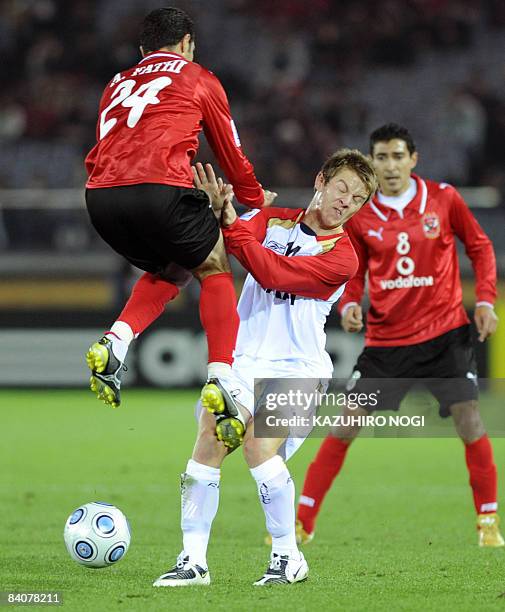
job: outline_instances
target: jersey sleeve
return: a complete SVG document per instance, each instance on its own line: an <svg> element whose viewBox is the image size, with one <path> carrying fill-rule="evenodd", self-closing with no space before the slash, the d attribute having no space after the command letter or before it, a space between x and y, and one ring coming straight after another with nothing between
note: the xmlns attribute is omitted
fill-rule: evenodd
<svg viewBox="0 0 505 612"><path fill-rule="evenodd" d="M247 228L257 241L262 242L266 235L268 217L265 213L266 209L252 209L241 215L240 220L246 224Z"/></svg>
<svg viewBox="0 0 505 612"><path fill-rule="evenodd" d="M303 212L302 209L294 209L278 207L268 207L266 208L250 210L241 215L240 219L245 222L246 226L249 231L255 238L258 242L262 243L266 235L269 219L273 217L296 218Z"/></svg>
<svg viewBox="0 0 505 612"><path fill-rule="evenodd" d="M346 230L356 253L358 260L358 268L354 277L348 282L338 305L338 310L340 314L347 304L360 304L364 294L365 280L368 264L368 254L366 246L360 235L358 226L354 223L350 222L346 225Z"/></svg>
<svg viewBox="0 0 505 612"><path fill-rule="evenodd" d="M251 208L259 208L263 205L264 199L262 187L256 178L253 166L243 152L235 125L232 118L226 93L216 76L203 69L198 83L196 93L199 99L203 117L203 127L205 135L223 170L233 186L235 195L241 203Z"/></svg>
<svg viewBox="0 0 505 612"><path fill-rule="evenodd" d="M474 272L476 286L475 290L477 302L485 302L494 303L497 295L497 283L496 260L492 242L485 233L461 196L454 188L450 210L450 222L455 233L464 245L466 253L471 261Z"/></svg>
<svg viewBox="0 0 505 612"><path fill-rule="evenodd" d="M291 257L278 254L263 246L249 230L245 221L237 219L230 227L223 229L227 250L236 257L243 266L263 288L292 293L304 297L326 300L344 283L353 276L357 268L356 255L347 237L343 234L341 248L338 242L332 250L320 255Z"/></svg>

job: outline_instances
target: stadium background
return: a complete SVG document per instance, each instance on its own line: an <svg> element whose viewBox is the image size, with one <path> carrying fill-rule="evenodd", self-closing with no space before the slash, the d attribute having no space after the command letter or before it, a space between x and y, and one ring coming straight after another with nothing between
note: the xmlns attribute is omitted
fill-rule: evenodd
<svg viewBox="0 0 505 612"><path fill-rule="evenodd" d="M264 186L279 191L279 205L304 205L309 201L311 183L323 159L339 146L367 148L367 133L382 123L395 120L411 128L420 152L419 174L458 185L496 247L500 274L505 268L505 7L499 0L392 0L349 3L327 0L194 1L177 3L194 16L197 28L197 61L212 69L225 84L245 151ZM85 386L87 375L82 356L88 344L113 321L137 275L96 236L83 210L84 156L93 143L98 100L105 83L118 71L138 61L137 34L141 17L160 3L149 0L4 0L0 6L1 95L0 127L0 386ZM126 380L128 385L187 386L199 384L205 374L205 345L198 319L198 285L194 282L133 348ZM328 345L341 378L347 375L361 346L361 338L340 332L336 315L328 323ZM496 337L479 350L480 375L504 376L505 324ZM473 282L468 260L462 259L466 306L473 308ZM199 160L214 159L203 141ZM505 322L505 308L501 300L497 308ZM236 267L238 290L244 273Z"/></svg>
<svg viewBox="0 0 505 612"><path fill-rule="evenodd" d="M88 374L82 358L87 347L115 317L136 275L96 238L83 208L84 156L93 142L98 99L104 85L115 72L137 61L136 39L140 18L159 3L148 0L0 0L0 388L0 418L0 591L62 591L66 610L241 610L448 610L503 610L503 550L479 550L476 545L475 519L460 440L446 438L410 439L360 438L326 500L313 544L304 550L312 571L309 581L298 588L259 591L250 585L266 567L269 550L263 545L264 519L252 479L239 451L226 460L218 512L209 551L213 583L209 589L165 593L151 588L152 579L171 565L179 549L179 478L193 442L195 390L127 389L120 410L104 408L85 388ZM382 123L394 120L410 126L420 150L419 174L459 185L496 247L501 276L505 265L505 4L500 0L389 0L350 2L323 0L197 0L176 3L196 17L198 61L214 70L226 86L243 144L265 186L279 191L279 204L306 204L313 178L323 158L339 146L367 147L367 133ZM204 375L205 347L198 320L198 287L194 282L135 348L129 360L128 384L197 386ZM61 537L65 519L80 503L102 499L118 505L128 515L133 531L132 547L120 565L96 573L84 570L69 560ZM327 327L337 375L346 377L361 345L361 338L341 333L334 314ZM505 317L502 287L500 333L479 349L480 373L505 378ZM320 440L310 438L289 464L298 491ZM504 430L493 440L503 502ZM473 285L468 261L462 260L466 305L473 308ZM487 393L482 396L482 410L504 406ZM203 143L200 160L212 159ZM238 287L244 274L236 269Z"/></svg>

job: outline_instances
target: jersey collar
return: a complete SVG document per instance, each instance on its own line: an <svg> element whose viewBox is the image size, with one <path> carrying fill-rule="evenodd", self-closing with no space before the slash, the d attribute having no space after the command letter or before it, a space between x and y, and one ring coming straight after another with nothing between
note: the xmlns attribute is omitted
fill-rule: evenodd
<svg viewBox="0 0 505 612"><path fill-rule="evenodd" d="M407 205L404 210L418 210L419 215L424 214L426 206L427 196L427 187L425 181L417 175L412 174L412 179L413 177L417 184L417 192L415 196ZM370 207L377 216L383 221L388 221L392 213L393 214L399 214L392 209L380 203L375 195L370 203Z"/></svg>
<svg viewBox="0 0 505 612"><path fill-rule="evenodd" d="M137 63L140 64L146 61L148 61L155 57L165 57L179 59L185 59L182 55L172 52L159 51L155 51L148 54Z"/></svg>
<svg viewBox="0 0 505 612"><path fill-rule="evenodd" d="M313 235L316 239L316 241L322 241L337 238L335 237L340 237L345 234L345 230L341 225L340 231L333 234L327 235L319 235L307 225L305 224L304 219L307 210L303 210L302 216L298 217L297 221L300 225L300 230L304 233L308 235Z"/></svg>

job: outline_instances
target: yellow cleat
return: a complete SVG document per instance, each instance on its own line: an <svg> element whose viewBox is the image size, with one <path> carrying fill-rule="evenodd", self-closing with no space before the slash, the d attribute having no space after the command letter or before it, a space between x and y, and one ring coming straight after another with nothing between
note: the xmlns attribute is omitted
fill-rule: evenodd
<svg viewBox="0 0 505 612"><path fill-rule="evenodd" d="M314 533L309 533L304 530L303 525L301 521L297 519L295 525L296 541L298 545L304 545L308 544L312 541L314 537ZM264 539L265 544L268 546L272 546L272 539L269 533Z"/></svg>
<svg viewBox="0 0 505 612"><path fill-rule="evenodd" d="M209 413L218 414L222 414L226 408L223 395L217 385L213 382L209 382L204 385L201 394L201 401L202 405Z"/></svg>
<svg viewBox="0 0 505 612"><path fill-rule="evenodd" d="M122 372L126 370L126 366L115 357L110 340L105 336L90 347L86 354L86 363L91 372L89 383L91 391L96 394L98 399L115 408L119 406L121 401L120 397L121 377Z"/></svg>
<svg viewBox="0 0 505 612"><path fill-rule="evenodd" d="M479 534L479 547L500 547L505 546L505 541L500 531L499 526L500 518L496 513L490 514L478 514L477 527Z"/></svg>
<svg viewBox="0 0 505 612"><path fill-rule="evenodd" d="M201 401L202 407L212 414L216 415L216 435L219 440L223 442L225 446L233 450L242 444L245 431L245 423L238 406L233 397L215 377L208 380L202 389L201 396Z"/></svg>

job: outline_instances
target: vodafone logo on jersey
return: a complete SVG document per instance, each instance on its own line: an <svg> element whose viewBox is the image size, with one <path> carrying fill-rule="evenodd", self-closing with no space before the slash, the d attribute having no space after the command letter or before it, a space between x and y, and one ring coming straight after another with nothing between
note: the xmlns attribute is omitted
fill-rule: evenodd
<svg viewBox="0 0 505 612"><path fill-rule="evenodd" d="M440 234L440 221L437 213L433 212L428 212L423 215L422 220L422 225L424 233L426 237L432 239L437 238Z"/></svg>
<svg viewBox="0 0 505 612"><path fill-rule="evenodd" d="M380 280L381 289L386 290L417 287L433 286L434 282L433 276L418 276L410 275L405 277L398 277L395 279L391 279L387 280L383 279Z"/></svg>
<svg viewBox="0 0 505 612"><path fill-rule="evenodd" d="M413 274L415 270L415 261L408 255L411 248L408 232L400 232L397 236L397 242L396 251L399 256L396 265L396 270L400 275L394 279L381 279L380 282L381 289L386 290L431 286L435 283L433 276L416 276ZM423 230L424 228L424 220L429 214L431 219L436 218L438 231L440 233L440 226L438 216L433 213L427 213L423 218ZM435 237L439 235L434 236L428 237Z"/></svg>

